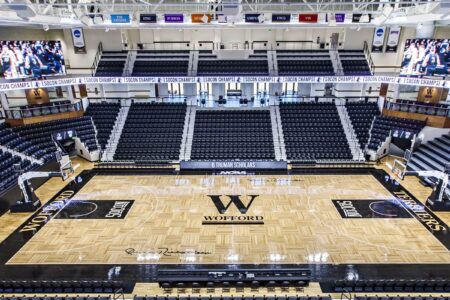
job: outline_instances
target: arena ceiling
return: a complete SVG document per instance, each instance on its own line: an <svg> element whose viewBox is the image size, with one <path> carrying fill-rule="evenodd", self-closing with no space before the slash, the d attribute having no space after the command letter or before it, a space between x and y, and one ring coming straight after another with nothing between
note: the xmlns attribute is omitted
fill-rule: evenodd
<svg viewBox="0 0 450 300"><path fill-rule="evenodd" d="M222 12L225 6L232 6L236 8L236 15L242 15L246 13L288 13L292 14L305 13L353 13L372 14L374 17L385 14L388 8L389 15L384 22L388 23L391 19L393 23L403 25L414 25L420 22L434 22L438 25L447 24L450 19L450 0L431 1L427 0L292 0L164 0L0 0L0 25L11 23L17 23L16 25L43 24L65 27L76 26L84 16L107 18L109 14L122 13L128 14L137 19L140 13L153 13L157 14L172 13L182 13L186 14L199 13L217 14Z"/></svg>

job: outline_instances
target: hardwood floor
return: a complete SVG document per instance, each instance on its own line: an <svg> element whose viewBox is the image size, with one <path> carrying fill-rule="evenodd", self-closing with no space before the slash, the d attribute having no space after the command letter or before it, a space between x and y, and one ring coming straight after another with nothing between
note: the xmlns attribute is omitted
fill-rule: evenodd
<svg viewBox="0 0 450 300"><path fill-rule="evenodd" d="M392 194L387 190L371 175L293 175L239 176L175 176L121 175L107 176L99 175L91 179L75 196L70 203L96 201L91 204L100 207L108 200L135 200L124 219L76 219L69 217L52 219L20 249L7 264L73 264L212 263L224 264L241 263L403 263L450 263L450 251L415 218L384 218L370 217L358 219L343 218L333 200L364 200L363 206L372 202L393 199ZM11 222L6 229L0 229L1 238L25 221L27 216L8 215L0 217L0 224ZM412 177L401 183L423 202L429 192ZM52 180L38 190L38 195L43 199L49 199L63 186ZM205 225L212 218L213 222L263 221L265 224L243 225ZM237 209L238 204L226 195L239 195L243 205L248 206L253 201L244 215ZM219 211L220 203L224 206L230 205L222 215ZM449 220L447 213L438 215L444 220ZM83 164L79 171L90 166ZM253 218L241 220L243 216Z"/></svg>

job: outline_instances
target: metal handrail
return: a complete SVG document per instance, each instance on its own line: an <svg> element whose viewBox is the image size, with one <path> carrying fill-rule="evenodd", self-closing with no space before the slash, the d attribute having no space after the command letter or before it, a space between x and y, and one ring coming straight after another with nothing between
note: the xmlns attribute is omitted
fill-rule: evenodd
<svg viewBox="0 0 450 300"><path fill-rule="evenodd" d="M395 100L391 98L387 98L384 104L384 108L391 110L407 112L416 113L427 115L450 117L450 103L447 108L441 104L432 105L428 105L416 103L405 103L395 102ZM405 107L408 109L405 111L401 110ZM424 109L420 111L419 109Z"/></svg>
<svg viewBox="0 0 450 300"><path fill-rule="evenodd" d="M75 103L70 103L50 106L46 106L30 108L23 108L25 109L17 108L12 108L8 110L5 110L5 115L6 119L21 119L34 117L48 115L63 113L67 112L78 111L83 109L81 100Z"/></svg>
<svg viewBox="0 0 450 300"><path fill-rule="evenodd" d="M95 55L93 64L91 68L91 72L92 76L94 76L99 63L101 59L101 57L103 50L102 42L99 42L99 46L98 44L96 55Z"/></svg>
<svg viewBox="0 0 450 300"><path fill-rule="evenodd" d="M374 73L374 64L372 59L371 54L370 48L367 42L368 41L364 41L364 45L363 49L366 59L368 62L369 68L372 76Z"/></svg>

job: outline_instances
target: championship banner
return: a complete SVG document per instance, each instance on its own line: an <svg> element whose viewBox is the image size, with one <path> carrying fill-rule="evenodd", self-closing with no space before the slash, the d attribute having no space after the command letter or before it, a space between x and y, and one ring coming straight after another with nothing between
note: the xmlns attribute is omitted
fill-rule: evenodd
<svg viewBox="0 0 450 300"><path fill-rule="evenodd" d="M290 22L291 18L291 15L289 14L272 14L272 22L275 23L286 23Z"/></svg>
<svg viewBox="0 0 450 300"><path fill-rule="evenodd" d="M116 24L127 24L131 22L130 15L128 14L112 14L110 15L111 19L111 23Z"/></svg>
<svg viewBox="0 0 450 300"><path fill-rule="evenodd" d="M374 31L372 46L372 52L382 52L384 44L385 33L386 31L386 27L382 26L380 27L376 27Z"/></svg>
<svg viewBox="0 0 450 300"><path fill-rule="evenodd" d="M212 16L211 14L191 14L191 22L194 23L201 23L206 24L211 22Z"/></svg>
<svg viewBox="0 0 450 300"><path fill-rule="evenodd" d="M386 83L400 85L423 86L443 88L450 88L450 81L405 77L379 76L322 76L324 77L302 76L270 77L271 76L246 77L224 76L222 77L87 77L54 79L6 83L0 83L0 90L6 91L11 90L21 90L42 88L64 86L73 86L81 84L140 84L147 83L151 84L164 83L254 83L258 82L273 83L284 83L286 82L299 83Z"/></svg>
<svg viewBox="0 0 450 300"><path fill-rule="evenodd" d="M74 52L77 54L86 54L86 47L84 37L83 29L81 28L72 28L71 31L72 38L73 42Z"/></svg>
<svg viewBox="0 0 450 300"><path fill-rule="evenodd" d="M165 13L164 18L165 23L183 23L184 21L184 15L182 14L166 14Z"/></svg>
<svg viewBox="0 0 450 300"><path fill-rule="evenodd" d="M352 17L352 23L370 23L372 18L372 15L370 14L353 14Z"/></svg>
<svg viewBox="0 0 450 300"><path fill-rule="evenodd" d="M299 14L299 22L308 23L317 23L318 21L318 14Z"/></svg>
<svg viewBox="0 0 450 300"><path fill-rule="evenodd" d="M335 15L335 19L336 23L344 23L345 21L345 13L336 13Z"/></svg>
<svg viewBox="0 0 450 300"><path fill-rule="evenodd" d="M157 15L155 14L140 14L140 23L157 23Z"/></svg>
<svg viewBox="0 0 450 300"><path fill-rule="evenodd" d="M385 52L397 52L398 45L401 31L401 27L399 26L393 26L389 28L389 30L386 48Z"/></svg>
<svg viewBox="0 0 450 300"><path fill-rule="evenodd" d="M245 14L245 23L263 23L264 21L264 14L254 13L250 14Z"/></svg>

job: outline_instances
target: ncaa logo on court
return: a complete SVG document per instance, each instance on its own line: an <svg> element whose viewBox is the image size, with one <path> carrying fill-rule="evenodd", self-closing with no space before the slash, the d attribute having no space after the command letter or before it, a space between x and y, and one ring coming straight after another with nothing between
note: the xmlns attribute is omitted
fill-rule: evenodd
<svg viewBox="0 0 450 300"><path fill-rule="evenodd" d="M240 195L207 195L214 206L218 211L219 215L204 216L203 225L264 225L264 220L263 216L252 215L248 215L250 208L259 195L248 195L244 196ZM237 211L241 214L239 215L230 215L226 212L232 213Z"/></svg>

